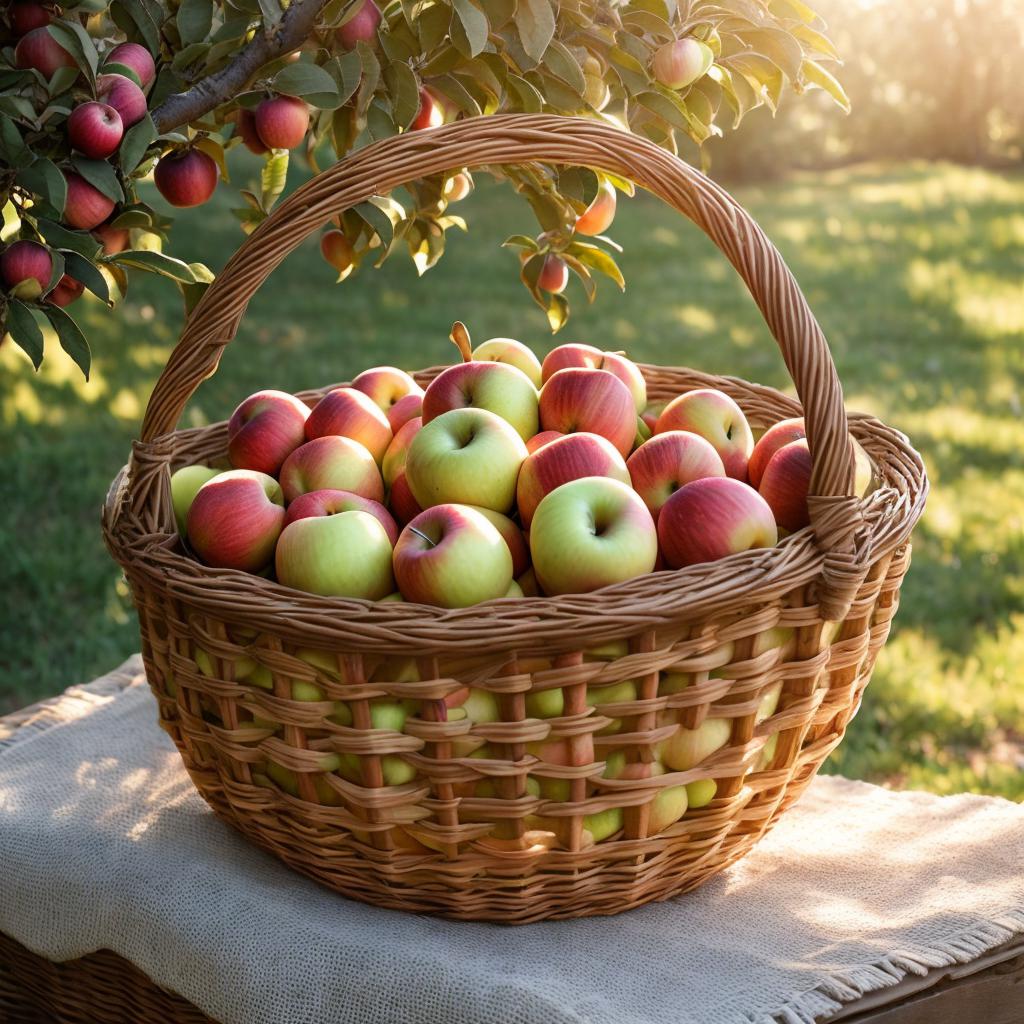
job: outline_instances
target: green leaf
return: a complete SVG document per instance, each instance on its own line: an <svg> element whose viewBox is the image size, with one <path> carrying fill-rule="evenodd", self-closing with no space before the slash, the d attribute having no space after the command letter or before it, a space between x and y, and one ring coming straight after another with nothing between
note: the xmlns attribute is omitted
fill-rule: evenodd
<svg viewBox="0 0 1024 1024"><path fill-rule="evenodd" d="M212 0L182 0L176 16L176 22L182 44L186 46L204 40L211 30L213 17L213 5Z"/></svg>
<svg viewBox="0 0 1024 1024"><path fill-rule="evenodd" d="M738 33L745 42L755 50L768 58L793 81L798 81L803 55L800 45L789 33L778 29L765 28L761 29L744 30Z"/></svg>
<svg viewBox="0 0 1024 1024"><path fill-rule="evenodd" d="M123 202L125 196L113 166L105 161L88 159L76 155L72 160L72 164L77 172L99 191L108 198L115 202Z"/></svg>
<svg viewBox="0 0 1024 1024"><path fill-rule="evenodd" d="M141 88L142 87L141 80L137 73L131 68L123 64L114 61L104 63L102 68L103 74L118 74L128 78Z"/></svg>
<svg viewBox="0 0 1024 1024"><path fill-rule="evenodd" d="M538 252L540 247L536 240L530 236L519 234L514 234L507 238L501 243L502 247L520 248L530 252Z"/></svg>
<svg viewBox="0 0 1024 1024"><path fill-rule="evenodd" d="M177 283L183 295L186 317L190 315L210 284L214 279L214 274L204 264L198 263L188 264L195 274L196 280L195 284Z"/></svg>
<svg viewBox="0 0 1024 1024"><path fill-rule="evenodd" d="M281 5L279 0L259 0L259 7L263 15L265 25L269 27L275 25L281 14Z"/></svg>
<svg viewBox="0 0 1024 1024"><path fill-rule="evenodd" d="M647 69L643 63L634 56L618 46L613 46L608 51L608 58L623 85L628 91L633 93L640 92L649 87L651 80Z"/></svg>
<svg viewBox="0 0 1024 1024"><path fill-rule="evenodd" d="M289 152L285 150L275 150L268 155L261 172L261 194L260 198L262 209L268 213L285 188L289 163Z"/></svg>
<svg viewBox="0 0 1024 1024"><path fill-rule="evenodd" d="M385 68L384 78L391 100L392 116L395 126L406 129L418 114L420 104L419 95L419 85L415 74L407 63L394 63Z"/></svg>
<svg viewBox="0 0 1024 1024"><path fill-rule="evenodd" d="M488 41L489 25L485 14L469 0L451 0L454 11L453 25L453 41L454 39L455 18L463 29L468 47L468 52L463 52L466 57L473 57L482 52Z"/></svg>
<svg viewBox="0 0 1024 1024"><path fill-rule="evenodd" d="M812 54L832 60L839 61L840 57L833 43L821 33L806 25L797 25L791 29L792 35L806 44Z"/></svg>
<svg viewBox="0 0 1024 1024"><path fill-rule="evenodd" d="M551 331L556 334L569 319L569 302L562 294L550 294L546 310L545 310Z"/></svg>
<svg viewBox="0 0 1024 1024"><path fill-rule="evenodd" d="M381 78L381 70L379 62L371 47L364 41L360 41L357 46L362 66L362 78L358 93L357 110L359 117L365 116Z"/></svg>
<svg viewBox="0 0 1024 1024"><path fill-rule="evenodd" d="M51 249L50 253L52 262L52 266L50 279L43 292L44 296L49 294L56 286L64 275L65 263L65 258L61 251Z"/></svg>
<svg viewBox="0 0 1024 1024"><path fill-rule="evenodd" d="M111 305L111 301L107 281L95 265L74 251L68 250L63 253L65 264L65 272L75 279L79 281L90 291L106 304Z"/></svg>
<svg viewBox="0 0 1024 1024"><path fill-rule="evenodd" d="M470 116L480 116L483 112L480 105L470 92L466 89L465 85L452 75L444 75L431 82L432 87L449 99Z"/></svg>
<svg viewBox="0 0 1024 1024"><path fill-rule="evenodd" d="M140 203L125 207L110 223L114 228L135 228L152 229L154 225L154 214L151 208Z"/></svg>
<svg viewBox="0 0 1024 1024"><path fill-rule="evenodd" d="M575 242L570 246L569 251L577 259L586 266L601 273L610 278L618 285L621 290L625 290L625 280L616 262L610 255L599 248L586 243Z"/></svg>
<svg viewBox="0 0 1024 1024"><path fill-rule="evenodd" d="M136 169L148 148L157 138L157 130L148 112L144 118L131 127L125 134L118 151L118 159L123 172L129 174Z"/></svg>
<svg viewBox="0 0 1024 1024"><path fill-rule="evenodd" d="M582 96L586 89L586 82L583 71L572 52L558 40L553 40L544 54L543 63L546 69L570 87L577 96Z"/></svg>
<svg viewBox="0 0 1024 1024"><path fill-rule="evenodd" d="M340 73L339 92L339 106L344 106L355 94L361 81L363 68L359 53L354 50L344 53L329 63L337 65Z"/></svg>
<svg viewBox="0 0 1024 1024"><path fill-rule="evenodd" d="M159 53L161 40L159 27L148 5L142 0L116 0L112 5L112 13L120 8L134 24L151 53Z"/></svg>
<svg viewBox="0 0 1024 1024"><path fill-rule="evenodd" d="M10 299L8 307L6 328L11 337L30 358L36 371L40 367L43 357L44 346L43 335L29 307L17 299Z"/></svg>
<svg viewBox="0 0 1024 1024"><path fill-rule="evenodd" d="M51 305L45 305L44 312L53 327L62 348L81 369L87 381L89 377L89 371L91 363L91 352L86 338L72 317L59 307Z"/></svg>
<svg viewBox="0 0 1024 1024"><path fill-rule="evenodd" d="M58 250L72 250L87 258L94 261L101 249L101 245L89 232L79 231L73 231L61 225L44 218L40 218L37 223L37 227L48 245Z"/></svg>
<svg viewBox="0 0 1024 1024"><path fill-rule="evenodd" d="M781 17L793 16L809 24L813 24L818 18L816 12L801 0L769 0L769 9L772 14Z"/></svg>
<svg viewBox="0 0 1024 1024"><path fill-rule="evenodd" d="M127 250L110 257L108 261L160 275L178 281L195 284L195 274L187 263L159 252L148 250Z"/></svg>
<svg viewBox="0 0 1024 1024"><path fill-rule="evenodd" d="M519 105L525 113L538 113L543 110L544 99L540 92L530 83L526 79L514 74L509 73L507 81L509 87L515 95Z"/></svg>
<svg viewBox="0 0 1024 1024"><path fill-rule="evenodd" d="M334 79L326 70L315 64L303 62L286 65L273 79L273 88L281 93L302 98L313 105L322 109L335 109L339 104L338 90Z"/></svg>
<svg viewBox="0 0 1024 1024"><path fill-rule="evenodd" d="M64 176L53 162L46 158L37 158L30 166L21 170L16 179L18 183L31 190L35 195L40 196L57 216L62 216L66 201L67 184Z"/></svg>
<svg viewBox="0 0 1024 1024"><path fill-rule="evenodd" d="M524 50L536 63L540 63L554 35L555 29L555 19L550 0L519 0L515 15L515 21Z"/></svg>
<svg viewBox="0 0 1024 1024"><path fill-rule="evenodd" d="M73 19L55 21L47 26L47 30L54 40L69 53L90 81L94 81L98 63L98 55L93 41L82 25Z"/></svg>
<svg viewBox="0 0 1024 1024"><path fill-rule="evenodd" d="M851 109L851 103L842 86L832 74L815 61L805 60L802 66L802 73L807 82L822 89L829 94L844 111L849 113Z"/></svg>
<svg viewBox="0 0 1024 1024"><path fill-rule="evenodd" d="M17 168L30 166L34 159L34 155L24 141L19 130L13 121L5 116L0 116L0 155L9 166Z"/></svg>
<svg viewBox="0 0 1024 1024"><path fill-rule="evenodd" d="M79 72L77 68L62 66L55 71L49 83L48 90L51 97L59 95L71 88L78 76Z"/></svg>

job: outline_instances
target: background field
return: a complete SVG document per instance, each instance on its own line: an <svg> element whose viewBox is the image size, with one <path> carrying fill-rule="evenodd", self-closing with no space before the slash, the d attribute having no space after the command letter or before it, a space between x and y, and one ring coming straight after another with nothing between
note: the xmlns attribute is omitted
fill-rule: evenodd
<svg viewBox="0 0 1024 1024"><path fill-rule="evenodd" d="M934 487L892 639L881 657L863 709L829 768L851 776L944 792L967 789L1024 799L1024 692L1019 675L1024 659L1024 355L1020 268L1024 263L1024 176L946 165L904 164L811 174L738 193L788 258L830 338L850 408L867 410L908 432L925 455ZM101 673L137 647L136 624L123 585L99 538L98 511L110 479L125 460L150 389L182 325L178 295L169 283L141 280L118 315L87 298L77 307L96 349L92 379L87 385L52 342L40 377L9 343L0 347L0 506L3 510L0 563L0 713ZM395 259L379 272L364 270L337 289L311 241L285 263L254 302L239 337L186 413L189 425L223 419L244 395L265 385L293 390L342 379L379 362L415 367L452 359L447 333L453 318L466 319L477 341L493 335L515 335L542 351L552 344L541 316L517 282L514 257L496 243L523 225L523 208L501 189L485 185L466 204L474 232L451 239L450 259L420 280L407 260ZM590 309L578 295L573 320L559 338L625 349L637 359L688 365L788 387L780 356L733 271L696 230L647 197L625 204L616 225L628 286L625 296L605 285ZM241 240L224 199L183 216L176 254L219 267Z"/></svg>

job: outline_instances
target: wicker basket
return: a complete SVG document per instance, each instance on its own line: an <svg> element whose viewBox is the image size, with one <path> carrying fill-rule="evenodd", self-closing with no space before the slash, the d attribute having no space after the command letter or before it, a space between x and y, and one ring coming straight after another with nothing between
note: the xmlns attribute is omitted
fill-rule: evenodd
<svg viewBox="0 0 1024 1024"><path fill-rule="evenodd" d="M216 813L288 864L348 896L391 908L513 923L617 912L692 889L747 852L802 790L845 733L887 634L927 487L923 464L904 436L868 416L847 416L827 343L783 260L749 216L718 186L650 142L596 122L548 116L509 115L475 119L388 139L363 149L300 188L246 241L199 303L154 390L131 461L112 486L102 517L107 544L127 574L139 612L144 658L160 715L197 787ZM653 192L704 230L743 277L781 348L802 403L762 386L678 369L643 366L652 402L698 386L717 386L736 399L756 426L803 413L813 460L811 525L776 546L675 572L660 572L585 595L498 601L460 610L317 597L245 573L206 568L185 553L176 535L169 491L169 472L181 465L225 460L226 424L184 431L174 429L188 397L215 370L254 293L289 252L337 213L416 178L460 168L530 161L585 166L618 174ZM729 742L691 770L631 781L602 777L607 757L621 750L628 761L651 761L658 743L711 717L728 722ZM650 807L664 786L716 780L716 798L655 835ZM448 721L443 697L468 684L497 695L499 722ZM878 487L865 500L852 497L853 462L848 429L875 463ZM414 708L400 733L371 728L371 701L391 697ZM565 710L559 718L529 718L526 695L559 687ZM636 681L636 698L594 705L587 692L625 680ZM622 809L615 833L592 843L591 815ZM241 658L268 669L272 690L234 677ZM530 779L562 780L560 801L539 796ZM266 775L268 761L289 770L295 783L282 789ZM666 671L688 675L685 689L658 693ZM388 765L413 766L412 780L388 786ZM556 765L537 756L550 740L569 753ZM314 682L325 699L297 700L292 688ZM335 700L349 703L353 726L335 724ZM359 773L339 774L341 757ZM415 664L414 682L398 669ZM327 388L299 396L314 402ZM549 834L538 842L537 818ZM418 373L424 384L438 369Z"/></svg>

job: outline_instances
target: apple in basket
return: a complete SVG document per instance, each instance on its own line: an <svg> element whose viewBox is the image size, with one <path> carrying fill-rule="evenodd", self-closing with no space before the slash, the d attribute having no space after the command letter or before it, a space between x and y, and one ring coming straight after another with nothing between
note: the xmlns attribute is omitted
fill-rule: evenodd
<svg viewBox="0 0 1024 1024"><path fill-rule="evenodd" d="M422 398L423 390L409 374L397 368L389 366L382 366L368 369L360 373L351 383L351 387L366 394L386 415L400 401L411 396Z"/></svg>
<svg viewBox="0 0 1024 1024"><path fill-rule="evenodd" d="M527 453L523 440L511 425L493 412L480 408L461 408L451 410L426 423L413 439L408 454L405 471L412 495L421 507L451 503L479 505L504 513L513 508L518 474ZM502 364L483 364L495 369Z"/></svg>
<svg viewBox="0 0 1024 1024"><path fill-rule="evenodd" d="M524 596L521 587L516 583L517 579L525 574L530 569L530 555L527 540L523 532L515 522L507 516L482 506L466 506L480 513L498 530L509 549L513 566L513 581L512 586L517 591L506 596Z"/></svg>
<svg viewBox="0 0 1024 1024"><path fill-rule="evenodd" d="M773 454L764 468L759 487L759 492L771 509L777 523L783 529L793 532L809 524L808 493L812 467L812 461L807 441L800 439L784 445Z"/></svg>
<svg viewBox="0 0 1024 1024"><path fill-rule="evenodd" d="M465 505L441 504L426 509L404 528L394 551L394 572L401 592L410 601L450 608L458 608L505 596L513 580L513 561L508 545L496 527L480 512Z"/></svg>
<svg viewBox="0 0 1024 1024"><path fill-rule="evenodd" d="M199 488L187 514L187 533L190 544L202 561L212 566L259 572L272 562L276 545L284 524L285 512L282 491L278 482L268 475L253 470L233 470L218 475Z"/></svg>
<svg viewBox="0 0 1024 1024"><path fill-rule="evenodd" d="M469 361L446 368L429 384L423 398L423 421L425 426L446 412L470 407L487 410L499 416L513 426L524 442L538 432L538 396L535 386L523 372L504 362Z"/></svg>
<svg viewBox="0 0 1024 1024"><path fill-rule="evenodd" d="M404 472L408 455L408 451L413 439L422 426L422 417L416 416L406 422L395 432L394 436L385 453L381 466L382 477L386 486L391 487L397 477Z"/></svg>
<svg viewBox="0 0 1024 1024"><path fill-rule="evenodd" d="M289 503L300 495L311 491L329 489L349 491L378 502L383 502L384 487L380 472L371 453L359 442L347 437L328 435L307 442L296 449L284 462L279 477L285 498Z"/></svg>
<svg viewBox="0 0 1024 1024"><path fill-rule="evenodd" d="M753 436L745 416L736 402L726 394L715 389L697 389L678 396L667 405L657 420L654 434L659 434L672 430L689 431L700 435L710 442L721 458L727 476L746 482L748 462L753 450Z"/></svg>
<svg viewBox="0 0 1024 1024"><path fill-rule="evenodd" d="M652 793L656 794L650 804L647 833L653 835L658 834L677 822L683 817L688 807L687 787L683 784L652 789ZM658 777L666 773L666 768L660 761L646 762L621 763L621 755L617 757L608 756L608 766L604 773L605 777L616 779L641 780Z"/></svg>
<svg viewBox="0 0 1024 1024"><path fill-rule="evenodd" d="M186 535L188 512L200 487L224 471L202 465L193 465L178 469L171 475L170 482L172 505L179 533Z"/></svg>
<svg viewBox="0 0 1024 1024"><path fill-rule="evenodd" d="M233 412L228 423L228 452L231 463L235 468L256 470L271 475L276 475L289 455L306 440L304 428L311 409L292 395L280 391L264 390L249 396Z"/></svg>
<svg viewBox="0 0 1024 1024"><path fill-rule="evenodd" d="M392 547L397 542L399 531L393 517L384 505L351 492L327 489L304 493L289 504L285 519L285 527L297 520L310 517L327 516L349 511L362 511L374 516L383 527Z"/></svg>
<svg viewBox="0 0 1024 1024"><path fill-rule="evenodd" d="M803 418L796 417L779 421L768 427L755 444L748 463L748 481L754 488L759 488L764 471L772 456L782 447L794 441L802 439L806 436Z"/></svg>
<svg viewBox="0 0 1024 1024"><path fill-rule="evenodd" d="M542 381L542 366L535 354L525 345L517 340L508 338L493 338L484 342L471 352L473 361L503 363L514 367L526 375L535 388L540 388Z"/></svg>
<svg viewBox="0 0 1024 1024"><path fill-rule="evenodd" d="M627 465L632 485L641 497L656 520L666 502L678 489L695 480L710 477L725 477L725 471L721 458L709 442L699 435L686 431L673 430L656 435L642 445L630 456Z"/></svg>
<svg viewBox="0 0 1024 1024"><path fill-rule="evenodd" d="M604 369L576 368L559 369L546 381L541 390L539 407L541 428L546 431L553 430L564 433L589 432L598 434L608 439L624 458L632 451L636 430L636 411L633 398L627 386L617 377Z"/></svg>
<svg viewBox="0 0 1024 1024"><path fill-rule="evenodd" d="M604 369L620 379L628 388L633 398L637 413L643 412L647 402L645 380L637 365L621 353L613 352L604 352L590 345L582 344L566 344L553 349L545 358L542 365L542 381L546 383L558 370L575 367L594 369Z"/></svg>
<svg viewBox="0 0 1024 1024"><path fill-rule="evenodd" d="M347 437L359 442L370 452L376 462L380 464L393 437L390 423L386 415L372 399L361 391L352 387L334 389L323 396L310 413L305 425L305 435L307 440L333 435Z"/></svg>

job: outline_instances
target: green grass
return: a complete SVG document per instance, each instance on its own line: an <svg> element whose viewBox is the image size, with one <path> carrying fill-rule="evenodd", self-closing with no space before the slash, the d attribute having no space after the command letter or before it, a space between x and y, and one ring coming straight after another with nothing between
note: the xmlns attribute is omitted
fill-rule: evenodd
<svg viewBox="0 0 1024 1024"><path fill-rule="evenodd" d="M968 789L1024 799L1024 424L1024 308L1020 291L1024 249L1024 178L943 165L842 171L738 193L790 261L830 339L850 408L867 410L906 431L924 453L934 485L929 510L916 535L915 556L892 638L882 655L862 710L829 768L853 776L945 792ZM36 699L106 670L137 646L136 626L125 591L100 539L97 514L109 481L125 460L148 393L182 325L177 292L163 281L139 280L124 307L112 316L93 301L77 305L95 347L94 373L88 386L50 341L47 363L38 378L9 342L0 349L0 491L4 520L0 546L0 711ZM465 205L473 233L452 235L448 259L420 280L406 259L395 259L379 272L364 270L337 289L312 240L280 268L253 302L239 335L185 414L188 425L220 419L247 393L265 385L293 390L341 379L382 361L413 367L452 359L447 333L455 318L466 320L476 339L511 334L542 350L552 344L542 317L516 281L515 257L496 244L510 232L528 228L524 209L502 190L482 187ZM778 352L732 270L697 231L649 197L625 205L615 226L629 288L623 297L608 283L589 309L577 294L576 314L561 338L626 349L637 358L732 373L780 387L789 385ZM211 206L181 215L177 254L219 267L241 240L224 196Z"/></svg>

